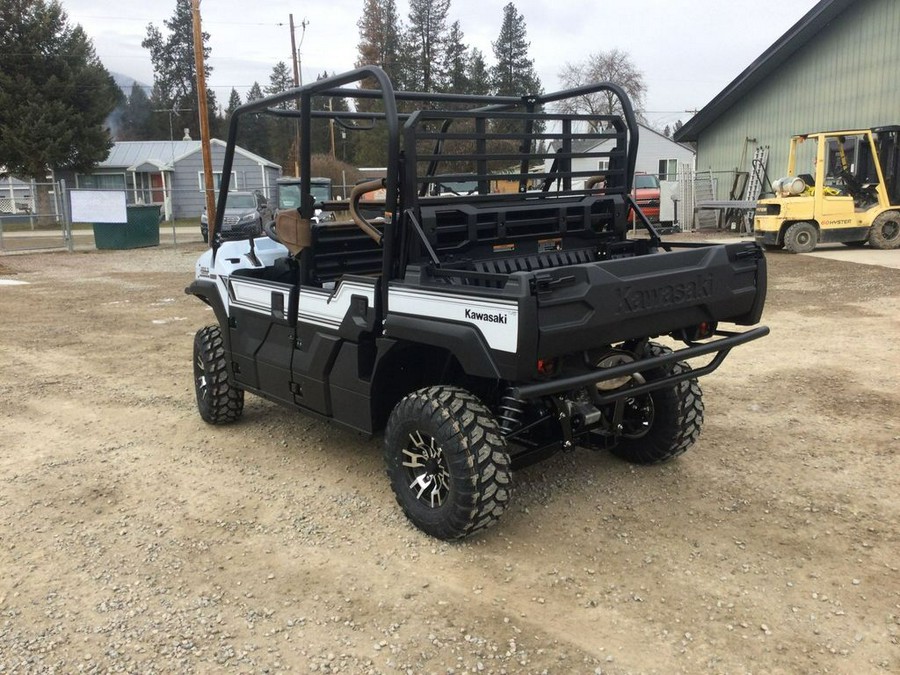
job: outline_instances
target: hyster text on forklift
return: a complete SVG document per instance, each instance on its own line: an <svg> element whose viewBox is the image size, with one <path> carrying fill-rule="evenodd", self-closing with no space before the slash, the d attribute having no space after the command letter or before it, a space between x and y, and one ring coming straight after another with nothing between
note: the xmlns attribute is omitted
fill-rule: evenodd
<svg viewBox="0 0 900 675"><path fill-rule="evenodd" d="M893 249L900 246L900 126L888 126L864 130L824 132L794 136L791 141L787 177L774 182L775 197L758 201L754 221L755 241L770 249L784 248L793 253L807 253L815 249L818 243L842 243L848 246L861 246L867 243L878 249ZM812 173L795 173L808 165Z"/></svg>
<svg viewBox="0 0 900 675"><path fill-rule="evenodd" d="M200 417L212 424L234 423L241 416L245 391L367 435L383 433L387 474L399 505L414 525L438 539L459 539L494 524L511 502L514 469L562 451L607 451L641 465L672 459L687 450L699 436L704 411L698 378L716 369L734 348L768 333L759 323L766 293L766 262L756 242L715 245L665 243L631 198L639 129L628 98L617 85L603 83L551 94L519 97L399 92L379 67L365 67L241 106L232 115L219 200L226 194L240 122L259 113L298 117L302 137L309 137L312 119L331 119L349 134L369 133L383 145L385 176L354 187L347 222L315 219L316 211L345 212L348 201L318 201L311 187L310 144L302 141L300 207L280 211L259 239L214 243L197 261L195 281L186 290L211 306L218 321L195 334L193 374ZM595 92L608 92L622 103L620 116L552 113L559 101ZM358 102L350 111L323 110L322 100L338 97ZM364 195L383 191L383 202L359 209ZM642 236L628 237L630 211L642 229ZM468 184L474 189L446 192L438 184ZM603 178L577 166L604 166ZM279 103L300 100L299 110L284 110ZM519 190L499 192L491 187L512 184ZM660 336L681 347L674 349L655 341Z"/></svg>

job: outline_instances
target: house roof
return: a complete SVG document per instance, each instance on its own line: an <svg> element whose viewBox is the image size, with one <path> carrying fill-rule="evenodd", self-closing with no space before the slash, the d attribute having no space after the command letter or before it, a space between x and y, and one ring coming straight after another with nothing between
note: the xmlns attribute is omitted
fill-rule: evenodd
<svg viewBox="0 0 900 675"><path fill-rule="evenodd" d="M830 22L858 0L821 0L819 2L705 106L673 135L677 142L697 141L700 133L715 122L717 118L746 96L757 85L782 65L795 53L809 42Z"/></svg>
<svg viewBox="0 0 900 675"><path fill-rule="evenodd" d="M612 139L606 138L601 139L577 139L572 142L572 150L575 152L588 152L601 145L608 143ZM677 142L642 122L638 122L639 130L640 134L647 133L651 133L675 145L679 145L683 149L692 153L694 152L693 148ZM550 149L554 151L562 145L560 141L554 140L549 145Z"/></svg>
<svg viewBox="0 0 900 675"><path fill-rule="evenodd" d="M144 170L172 170L174 165L183 159L201 150L201 142L197 140L178 140L176 141L121 141L114 144L107 158L98 164L99 168L125 168L129 171ZM236 146L235 152L257 163L274 168L280 168L280 166L260 156ZM218 139L211 139L211 144L226 147L225 142ZM144 166L150 164L152 168Z"/></svg>

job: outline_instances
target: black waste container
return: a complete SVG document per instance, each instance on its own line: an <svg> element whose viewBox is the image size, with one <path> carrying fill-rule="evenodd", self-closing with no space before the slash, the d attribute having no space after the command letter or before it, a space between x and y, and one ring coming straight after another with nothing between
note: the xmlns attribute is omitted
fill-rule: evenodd
<svg viewBox="0 0 900 675"><path fill-rule="evenodd" d="M93 228L95 244L98 249L125 249L154 246L159 246L159 239L160 205L128 205L127 210L127 223L94 223Z"/></svg>

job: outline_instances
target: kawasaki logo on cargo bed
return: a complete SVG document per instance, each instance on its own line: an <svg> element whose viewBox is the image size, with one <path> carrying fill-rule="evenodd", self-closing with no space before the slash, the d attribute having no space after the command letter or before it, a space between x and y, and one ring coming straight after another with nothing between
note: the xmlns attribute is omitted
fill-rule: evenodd
<svg viewBox="0 0 900 675"><path fill-rule="evenodd" d="M504 313L489 313L479 312L466 308L465 311L465 318L475 320L484 321L492 323L504 324L508 324L508 315Z"/></svg>
<svg viewBox="0 0 900 675"><path fill-rule="evenodd" d="M665 307L675 306L689 301L706 299L711 297L713 284L711 274L698 276L695 280L669 284L650 288L636 288L632 286L625 286L618 289L618 296L619 302L618 313L628 313Z"/></svg>

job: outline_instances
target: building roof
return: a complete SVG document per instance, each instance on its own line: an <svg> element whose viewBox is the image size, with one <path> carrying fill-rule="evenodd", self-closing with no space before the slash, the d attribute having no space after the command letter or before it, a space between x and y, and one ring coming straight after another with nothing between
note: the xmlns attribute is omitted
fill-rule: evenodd
<svg viewBox="0 0 900 675"><path fill-rule="evenodd" d="M124 168L131 171L148 169L144 164L150 164L158 170L170 171L181 160L201 150L201 142L197 140L178 140L176 141L121 141L114 144L107 158L98 164L98 168ZM235 152L255 162L274 168L280 168L280 166L260 156L236 146ZM211 139L211 144L226 147L225 142L218 139Z"/></svg>
<svg viewBox="0 0 900 675"><path fill-rule="evenodd" d="M821 0L746 69L674 134L674 138L679 142L697 141L700 133L716 121L716 119L749 94L750 90L779 68L795 53L813 39L830 22L858 0Z"/></svg>
<svg viewBox="0 0 900 675"><path fill-rule="evenodd" d="M572 150L575 152L588 152L601 145L608 143L612 139L606 138L600 139L577 139L572 142ZM639 130L639 134L647 133L651 133L675 145L679 145L684 150L693 153L694 149L682 143L679 143L642 122L638 122ZM549 148L554 151L561 146L561 141L555 140L549 144Z"/></svg>

